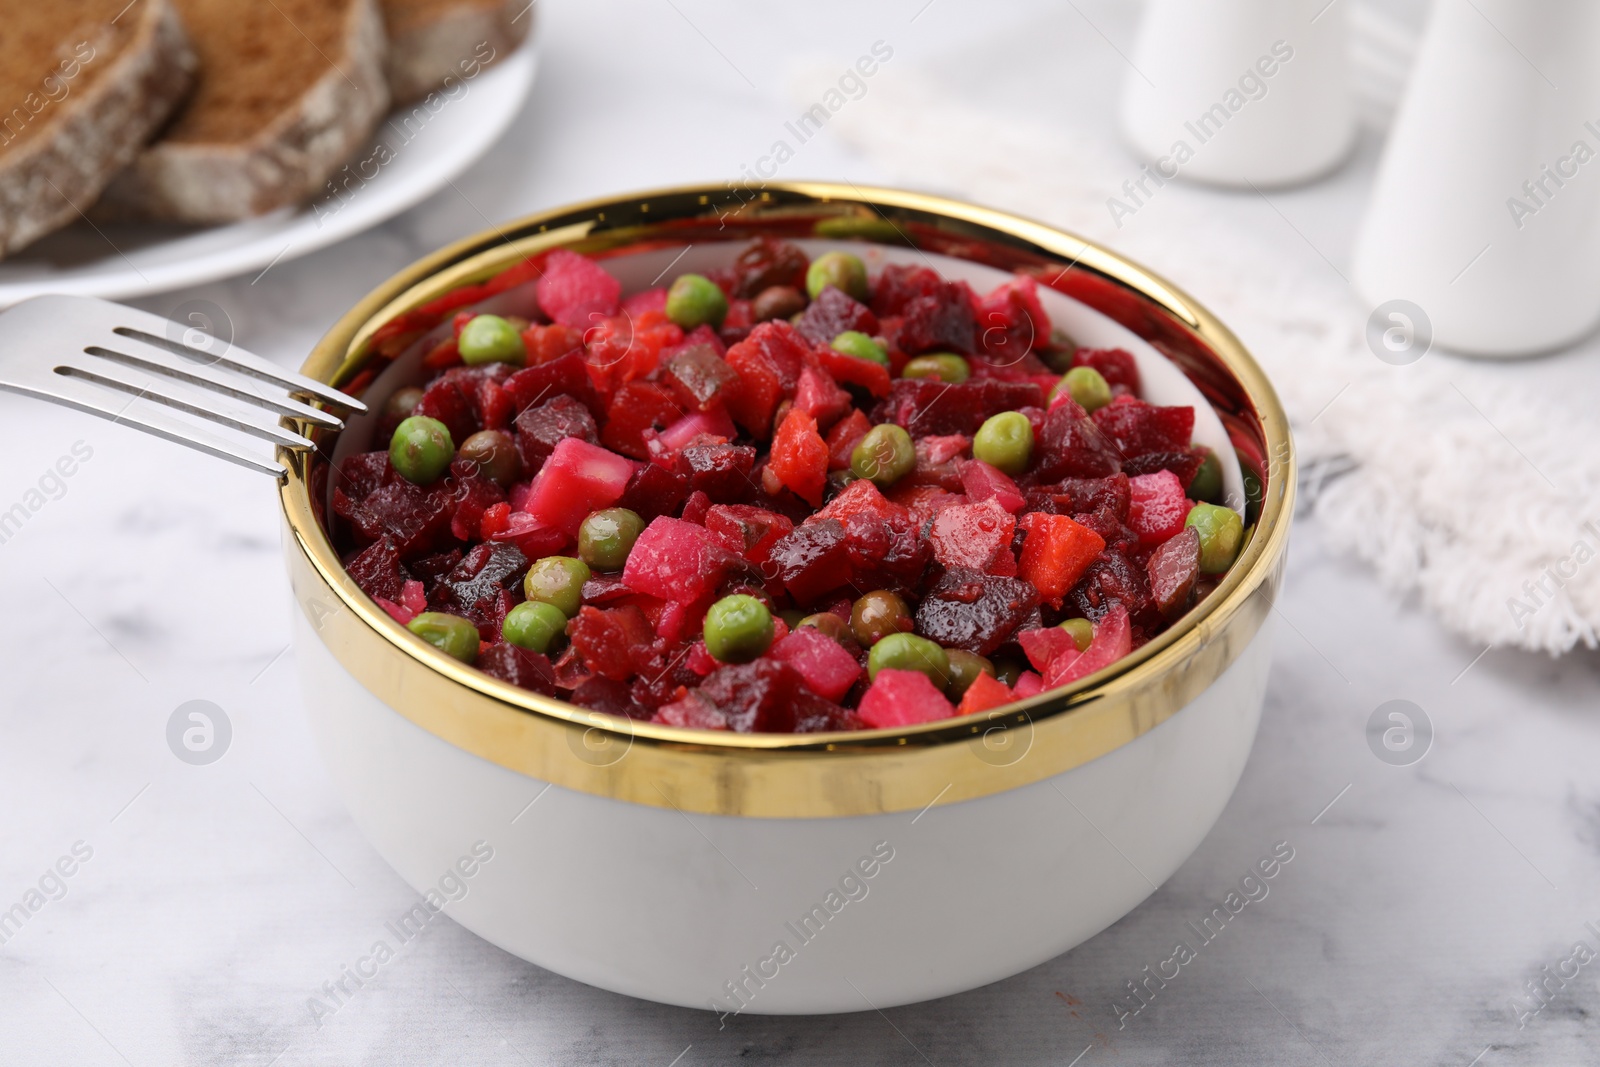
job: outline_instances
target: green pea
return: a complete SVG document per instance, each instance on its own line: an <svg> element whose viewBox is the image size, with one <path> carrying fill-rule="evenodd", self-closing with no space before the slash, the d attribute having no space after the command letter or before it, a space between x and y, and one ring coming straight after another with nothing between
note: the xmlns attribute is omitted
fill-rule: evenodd
<svg viewBox="0 0 1600 1067"><path fill-rule="evenodd" d="M995 666L987 658L961 649L946 649L949 672L949 682L945 690L951 701L958 702L980 673L995 676Z"/></svg>
<svg viewBox="0 0 1600 1067"><path fill-rule="evenodd" d="M464 362L471 365L499 362L522 364L526 361L526 348L523 338L512 323L497 315L481 314L471 319L462 330L457 342L459 354Z"/></svg>
<svg viewBox="0 0 1600 1067"><path fill-rule="evenodd" d="M706 614L703 634L707 649L716 660L726 663L747 663L761 656L773 642L774 626L770 611L758 598L746 594L736 594L724 597L713 604Z"/></svg>
<svg viewBox="0 0 1600 1067"><path fill-rule="evenodd" d="M515 442L511 435L505 431L489 429L475 432L460 445L459 458L473 462L483 476L504 488L517 479L522 469Z"/></svg>
<svg viewBox="0 0 1600 1067"><path fill-rule="evenodd" d="M414 617L407 625L408 630L448 655L464 663L471 664L476 660L479 646L479 633L476 626L469 620L452 614L440 612L423 612Z"/></svg>
<svg viewBox="0 0 1600 1067"><path fill-rule="evenodd" d="M888 366L889 362L885 348L863 332L853 331L843 331L835 337L830 345L834 350L854 357Z"/></svg>
<svg viewBox="0 0 1600 1067"><path fill-rule="evenodd" d="M850 628L856 638L862 646L871 647L888 635L910 631L914 625L911 613L905 601L897 594L884 590L877 590L866 594L853 603Z"/></svg>
<svg viewBox="0 0 1600 1067"><path fill-rule="evenodd" d="M398 421L410 416L425 395L422 389L414 386L406 386L390 395L384 406L385 416Z"/></svg>
<svg viewBox="0 0 1600 1067"><path fill-rule="evenodd" d="M665 309L668 318L683 329L691 330L703 324L719 329L728 311L728 301L721 288L705 276L697 274L684 274L676 278L668 290Z"/></svg>
<svg viewBox="0 0 1600 1067"><path fill-rule="evenodd" d="M1201 544L1200 571L1204 574L1220 574L1229 569L1237 557L1243 541L1243 522L1238 513L1227 507L1202 502L1195 504L1185 519L1185 526L1196 528Z"/></svg>
<svg viewBox="0 0 1600 1067"><path fill-rule="evenodd" d="M865 264L860 258L848 252L833 251L823 254L810 264L806 277L806 289L812 300L816 299L826 287L832 286L859 301L865 302L868 298L868 279Z"/></svg>
<svg viewBox="0 0 1600 1067"><path fill-rule="evenodd" d="M1070 618L1060 623L1059 628L1069 633L1072 637L1079 652L1086 651L1092 642L1094 634L1092 623L1086 618Z"/></svg>
<svg viewBox="0 0 1600 1067"><path fill-rule="evenodd" d="M637 513L624 508L611 508L592 513L581 523L578 540L579 558L593 569L609 572L620 571L644 527L643 521Z"/></svg>
<svg viewBox="0 0 1600 1067"><path fill-rule="evenodd" d="M540 559L530 567L524 579L524 593L527 600L551 604L569 618L577 614L582 603L582 586L591 576L590 567L581 560L563 556L553 556Z"/></svg>
<svg viewBox="0 0 1600 1067"><path fill-rule="evenodd" d="M870 480L881 489L891 486L915 469L916 463L915 447L909 434L904 428L889 422L871 428L851 452L851 469L858 477Z"/></svg>
<svg viewBox="0 0 1600 1067"><path fill-rule="evenodd" d="M997 679L1004 683L1009 687L1015 687L1025 669L1022 664L1014 660L1002 659L995 661L995 671Z"/></svg>
<svg viewBox="0 0 1600 1067"><path fill-rule="evenodd" d="M876 216L867 217L857 216L841 216L834 218L820 220L814 224L813 231L817 236L836 239L857 238L876 241L904 243L905 239L900 230L889 220Z"/></svg>
<svg viewBox="0 0 1600 1067"><path fill-rule="evenodd" d="M822 612L802 617L794 628L813 628L833 639L853 655L859 651L859 645L848 623L839 616L831 612Z"/></svg>
<svg viewBox="0 0 1600 1067"><path fill-rule="evenodd" d="M1188 496L1194 500L1218 504L1223 494L1223 473L1219 458L1213 451L1207 449L1201 465L1188 487Z"/></svg>
<svg viewBox="0 0 1600 1067"><path fill-rule="evenodd" d="M502 627L502 635L505 641L518 647L541 653L547 652L555 639L564 634L568 617L555 605L539 601L527 601L516 606L506 615Z"/></svg>
<svg viewBox="0 0 1600 1067"><path fill-rule="evenodd" d="M994 415L985 421L974 438L972 448L974 457L995 467L1008 475L1020 475L1027 467L1034 443L1032 427L1027 417L1019 412L1011 411Z"/></svg>
<svg viewBox="0 0 1600 1067"><path fill-rule="evenodd" d="M448 429L441 421L425 416L410 416L402 421L392 435L389 450L390 461L397 472L413 484L424 485L434 482L447 470L455 454L455 448Z"/></svg>
<svg viewBox="0 0 1600 1067"><path fill-rule="evenodd" d="M917 356L907 362L901 374L902 378L933 378L948 384L960 384L970 377L970 366L964 358L958 355L946 353Z"/></svg>
<svg viewBox="0 0 1600 1067"><path fill-rule="evenodd" d="M919 671L929 677L938 688L944 689L950 681L950 665L947 652L933 641L910 633L895 633L885 637L873 646L868 659L869 678L875 680L879 672L884 669Z"/></svg>
<svg viewBox="0 0 1600 1067"><path fill-rule="evenodd" d="M1096 369L1085 366L1069 369L1052 392L1052 399L1063 390L1089 414L1111 402L1112 396L1109 384Z"/></svg>
<svg viewBox="0 0 1600 1067"><path fill-rule="evenodd" d="M1051 338L1038 354L1049 369L1057 373L1064 373L1072 368L1072 361L1077 349L1077 345L1070 336L1057 327L1052 332Z"/></svg>

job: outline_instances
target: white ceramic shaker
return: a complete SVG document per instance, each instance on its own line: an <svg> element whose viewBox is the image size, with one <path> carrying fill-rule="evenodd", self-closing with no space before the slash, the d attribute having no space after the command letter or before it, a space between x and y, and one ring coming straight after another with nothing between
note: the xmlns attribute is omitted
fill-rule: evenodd
<svg viewBox="0 0 1600 1067"><path fill-rule="evenodd" d="M1600 40L1600 4L1590 0L1438 0L1384 155L1355 249L1353 281L1374 308L1394 299L1414 302L1430 321L1433 343L1465 354L1519 356L1562 347L1600 324L1600 67L1592 59Z"/></svg>
<svg viewBox="0 0 1600 1067"><path fill-rule="evenodd" d="M1266 187L1304 182L1328 171L1344 159L1356 133L1343 1L1334 0L1148 0L1125 82L1121 118L1125 139L1165 180L1177 176L1226 185Z"/></svg>

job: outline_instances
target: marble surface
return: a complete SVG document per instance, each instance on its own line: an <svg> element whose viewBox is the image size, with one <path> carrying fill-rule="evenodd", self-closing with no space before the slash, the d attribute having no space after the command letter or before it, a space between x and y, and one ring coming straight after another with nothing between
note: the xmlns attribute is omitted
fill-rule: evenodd
<svg viewBox="0 0 1600 1067"><path fill-rule="evenodd" d="M0 1062L8 1064L695 1064L755 1058L793 1063L897 1063L1558 1064L1593 1062L1600 1032L1600 958L1586 964L1521 1025L1511 1002L1585 943L1599 950L1600 863L1600 656L1584 651L1557 661L1461 644L1321 545L1314 515L1298 522L1262 733L1232 803L1195 855L1144 905L1089 943L1023 975L936 1003L831 1018L734 1018L647 1004L588 988L507 956L447 921L433 924L333 1015L317 1020L306 1002L369 946L414 897L358 834L321 771L301 712L271 483L102 422L0 394L9 445L0 473L0 511L39 488L48 499L0 549L0 909L41 888L48 901L0 947ZM291 265L143 302L163 314L192 299L222 307L244 345L290 366L357 296L426 250L496 220L609 190L733 176L767 149L791 110L783 66L802 51L845 65L880 38L893 43L896 64L935 64L976 35L996 42L1049 18L1069 47L1054 77L1082 112L1107 117L1132 15L1120 5L1083 3L1064 13L916 0L871 10L822 3L769 12L757 26L733 3L625 5L544 0L542 85L505 142L454 188L380 229ZM1274 198L1283 219L1245 198L1207 192L1243 226L1280 228L1285 255L1343 257L1375 155L1370 143L1329 183ZM1258 902L1120 1029L1116 999L1279 841L1296 855ZM1393 698L1415 702L1433 723L1432 748L1412 766L1389 766L1368 749L1366 725L1375 708ZM225 756L205 767L176 760L166 738L175 708L197 698L222 707L233 731ZM815 139L783 174L878 177L828 138ZM1593 388L1593 350L1525 371ZM1000 885L973 921L1009 921ZM1024 75L996 69L995 107ZM1205 279L1179 279L1204 298Z"/></svg>

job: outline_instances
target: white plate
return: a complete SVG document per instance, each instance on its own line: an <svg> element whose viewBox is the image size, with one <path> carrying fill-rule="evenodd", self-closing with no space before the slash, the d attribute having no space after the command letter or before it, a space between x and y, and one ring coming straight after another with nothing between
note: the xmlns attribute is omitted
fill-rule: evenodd
<svg viewBox="0 0 1600 1067"><path fill-rule="evenodd" d="M346 190L302 208L287 209L236 224L199 228L146 224L75 224L0 262L0 308L45 293L77 294L112 299L131 298L254 271L313 252L383 222L427 198L474 164L500 137L523 106L534 80L538 60L531 43L463 85L452 99L440 93L391 114L366 150L338 175Z"/></svg>

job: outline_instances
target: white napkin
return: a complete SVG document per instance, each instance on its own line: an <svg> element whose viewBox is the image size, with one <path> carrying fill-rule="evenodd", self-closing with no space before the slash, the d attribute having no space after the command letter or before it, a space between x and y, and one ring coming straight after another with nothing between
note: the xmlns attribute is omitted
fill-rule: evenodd
<svg viewBox="0 0 1600 1067"><path fill-rule="evenodd" d="M1207 197L1254 194L1161 191L1160 226L1117 227L1106 204L1137 171L1137 163L1110 140L1073 136L955 100L929 72L901 68L834 116L828 126L903 185L931 189L1060 225L1148 264L1205 302L1235 330L1269 373L1290 413L1301 460L1303 500L1330 543L1368 562L1395 593L1415 595L1450 628L1485 645L1563 652L1600 639L1600 432L1582 397L1547 395L1498 368L1491 372L1436 353L1404 368L1380 363L1364 340L1367 314L1333 265L1307 242L1297 257L1209 211ZM796 97L809 102L827 71L797 76Z"/></svg>

